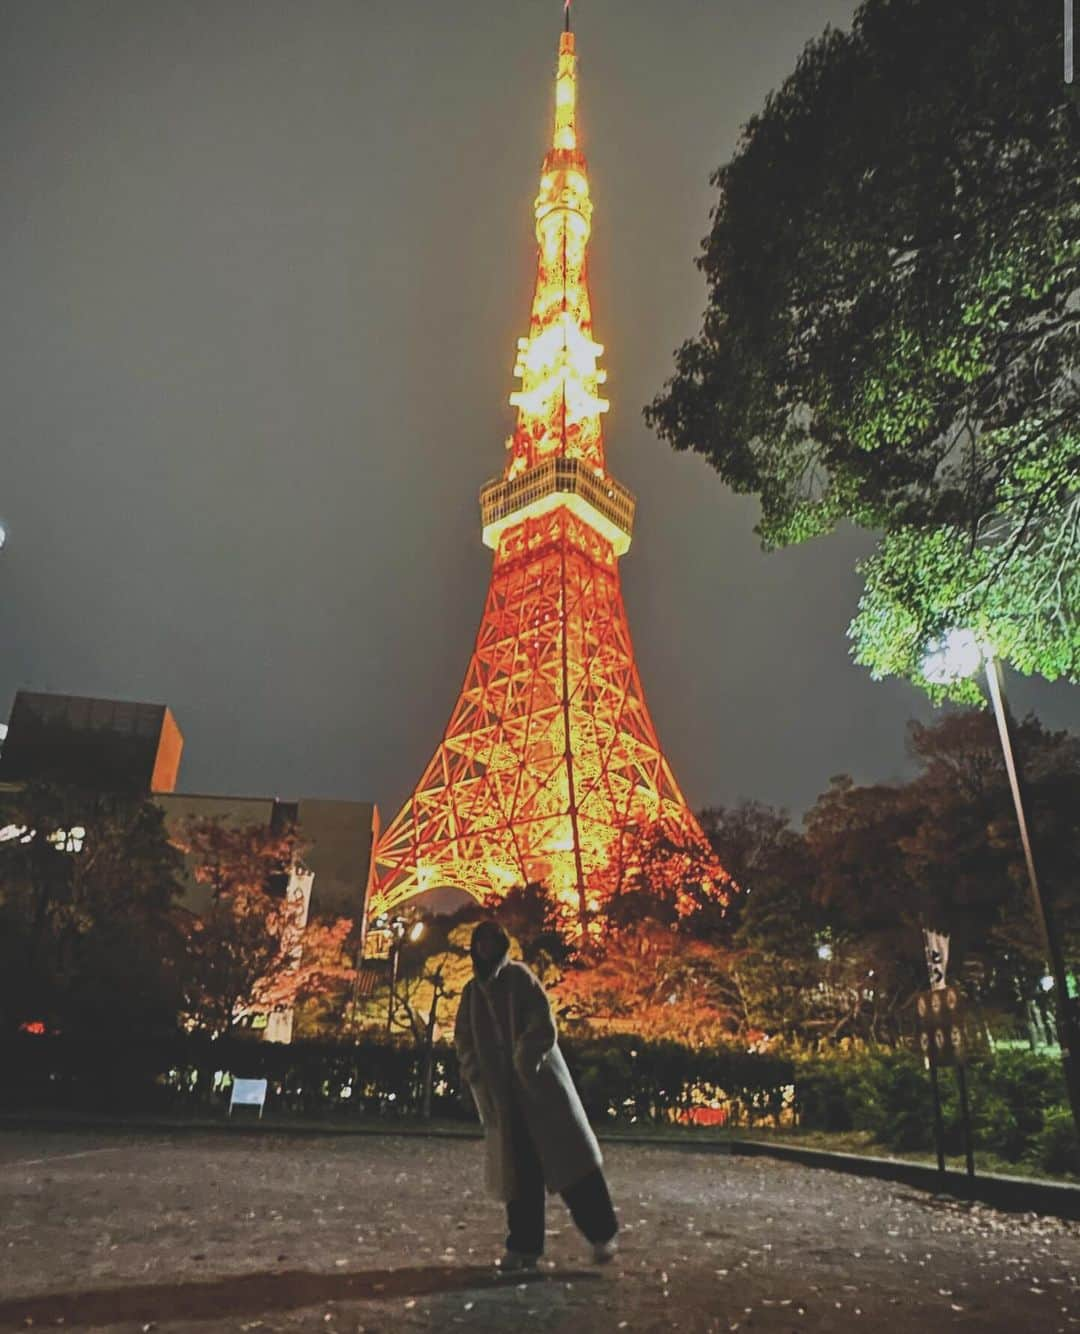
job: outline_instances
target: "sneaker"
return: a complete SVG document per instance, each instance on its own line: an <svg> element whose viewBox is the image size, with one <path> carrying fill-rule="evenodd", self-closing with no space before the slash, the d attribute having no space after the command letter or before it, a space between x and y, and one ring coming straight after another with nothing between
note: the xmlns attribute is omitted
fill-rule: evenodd
<svg viewBox="0 0 1080 1334"><path fill-rule="evenodd" d="M507 1250L499 1262L497 1267L500 1273L517 1273L536 1270L540 1256L533 1254L523 1253Z"/></svg>
<svg viewBox="0 0 1080 1334"><path fill-rule="evenodd" d="M604 1264L609 1262L615 1257L618 1248L616 1239L613 1237L606 1241L592 1243L592 1257L595 1263Z"/></svg>

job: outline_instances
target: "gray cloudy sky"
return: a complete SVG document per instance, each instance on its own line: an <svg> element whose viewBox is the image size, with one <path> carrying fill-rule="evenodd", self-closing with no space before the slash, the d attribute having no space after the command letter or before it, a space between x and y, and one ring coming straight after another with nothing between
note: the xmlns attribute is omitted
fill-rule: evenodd
<svg viewBox="0 0 1080 1334"><path fill-rule="evenodd" d="M480 542L477 490L501 468L516 336L525 332L533 274L532 203L549 128L560 4L544 0L0 0L0 397L4 419L0 514L10 534L0 558L0 717L18 686L168 702L187 739L180 786L193 790L377 799L387 819L412 786L444 726L469 655L491 562ZM636 542L623 563L625 594L646 689L664 746L694 806L751 796L800 810L841 770L867 781L904 772L904 721L930 712L906 685L873 683L848 661L844 631L858 597L853 562L868 544L855 533L765 556L752 533L756 504L731 496L702 460L675 456L646 431L639 411L670 373L672 348L697 328L705 294L692 260L708 224L709 172L732 152L739 129L826 23L848 24L852 0L582 0L577 7L583 128L596 206L591 265L597 336L607 347L609 466L640 496ZM1080 726L1076 691L1015 682L1014 702L1057 726Z"/></svg>

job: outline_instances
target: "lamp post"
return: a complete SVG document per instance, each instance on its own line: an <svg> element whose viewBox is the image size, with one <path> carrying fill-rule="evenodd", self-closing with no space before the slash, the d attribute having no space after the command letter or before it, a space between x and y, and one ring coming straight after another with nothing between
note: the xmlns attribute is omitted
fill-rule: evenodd
<svg viewBox="0 0 1080 1334"><path fill-rule="evenodd" d="M1022 777L1013 747L1011 721L999 662L971 631L953 629L929 649L922 664L923 675L931 682L944 685L961 678L973 676L983 665L1003 754L1023 849L1028 883L1035 915L1040 931L1056 994L1055 1014L1066 1088L1077 1133L1080 1138L1080 1035L1077 1031L1076 1007L1069 993L1064 957L1051 903L1045 894L1037 875L1032 842L1023 800Z"/></svg>
<svg viewBox="0 0 1080 1334"><path fill-rule="evenodd" d="M410 923L408 919L403 917L394 917L385 923L392 936L389 954L390 966L390 981L386 1027L387 1036L391 1034L400 952L406 939L414 943L420 940L424 933L424 924L422 920L417 920ZM383 925L381 919L376 925Z"/></svg>

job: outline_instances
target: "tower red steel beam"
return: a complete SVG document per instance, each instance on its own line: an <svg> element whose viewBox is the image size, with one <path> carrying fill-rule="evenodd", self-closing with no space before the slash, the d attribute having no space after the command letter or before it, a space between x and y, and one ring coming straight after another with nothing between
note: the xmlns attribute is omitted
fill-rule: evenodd
<svg viewBox="0 0 1080 1334"><path fill-rule="evenodd" d="M518 412L502 475L480 491L483 540L494 552L491 583L464 682L441 741L414 791L378 842L370 914L381 914L430 889L453 885L479 899L531 882L544 882L567 912L584 924L595 903L595 886L628 827L655 821L700 847L706 844L659 744L639 677L620 587L618 560L631 545L635 497L607 471L602 427L604 371L597 365L604 348L594 340L586 255L593 209L585 158L578 145L576 40L568 26L560 38L552 144L544 158L536 205L537 271L528 335L519 339L515 371L521 385L509 397ZM716 883L728 879L716 863Z"/></svg>

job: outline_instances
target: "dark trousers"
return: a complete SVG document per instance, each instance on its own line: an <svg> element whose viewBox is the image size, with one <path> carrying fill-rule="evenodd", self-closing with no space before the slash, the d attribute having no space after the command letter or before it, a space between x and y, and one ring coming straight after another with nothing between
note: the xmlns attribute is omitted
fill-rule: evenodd
<svg viewBox="0 0 1080 1334"><path fill-rule="evenodd" d="M512 1136L517 1182L517 1196L507 1204L508 1234L506 1240L506 1250L538 1256L543 1253L545 1236L545 1184L542 1165L523 1115L515 1099L513 1105ZM560 1193L576 1225L590 1242L605 1242L615 1237L617 1224L605 1177L598 1167Z"/></svg>

